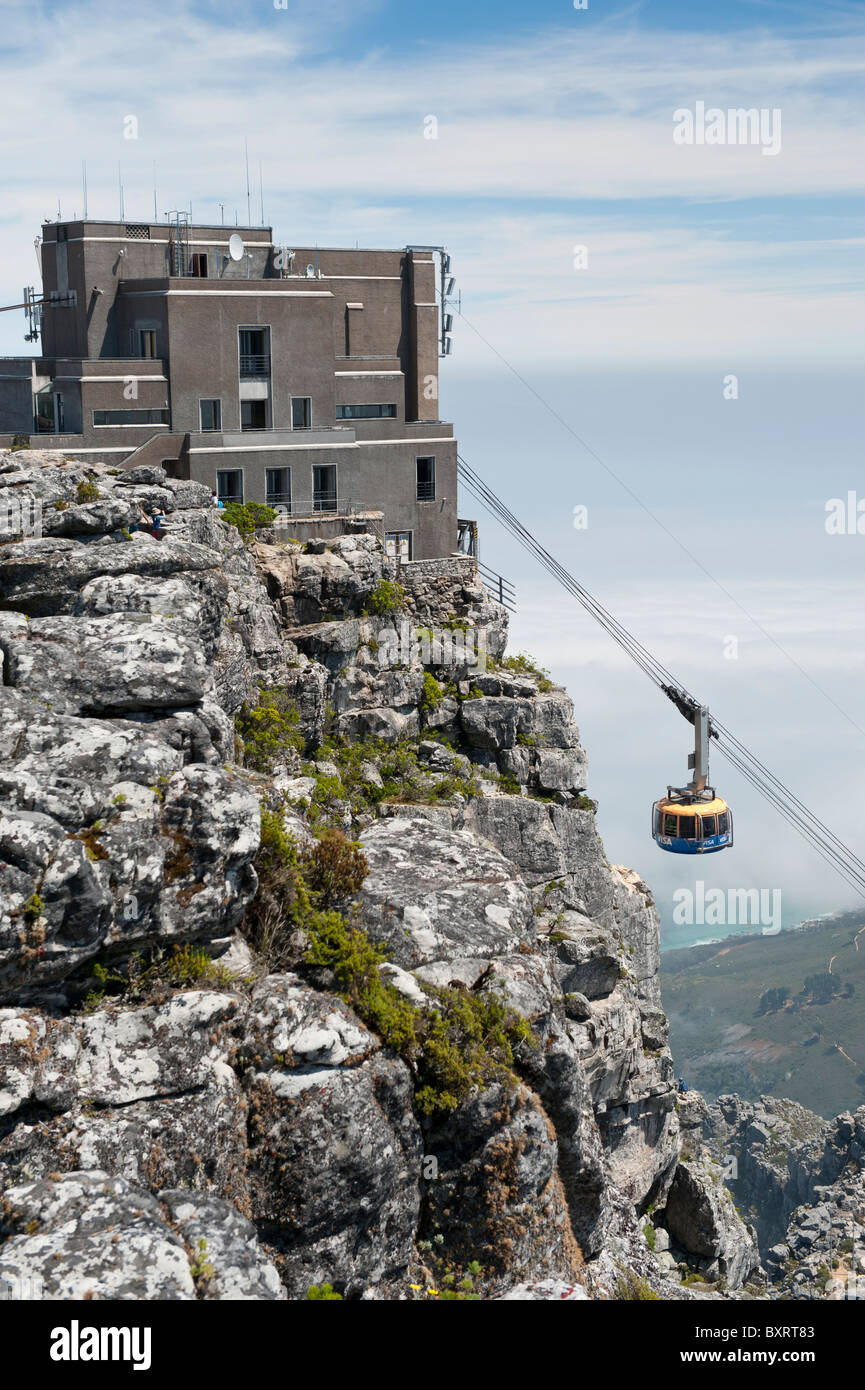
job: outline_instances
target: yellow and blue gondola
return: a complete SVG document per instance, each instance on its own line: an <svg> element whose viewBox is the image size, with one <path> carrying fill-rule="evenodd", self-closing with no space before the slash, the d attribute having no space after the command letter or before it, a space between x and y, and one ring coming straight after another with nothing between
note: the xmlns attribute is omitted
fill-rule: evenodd
<svg viewBox="0 0 865 1390"><path fill-rule="evenodd" d="M711 788L708 796L692 800L673 793L655 802L652 809L652 832L654 840L663 851L680 854L703 854L717 852L733 844L733 824L732 813L724 800L716 796Z"/></svg>

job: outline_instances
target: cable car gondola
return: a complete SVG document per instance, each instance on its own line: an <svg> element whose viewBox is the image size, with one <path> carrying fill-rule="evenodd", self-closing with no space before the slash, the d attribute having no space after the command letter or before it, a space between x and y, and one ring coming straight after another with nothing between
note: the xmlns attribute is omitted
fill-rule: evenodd
<svg viewBox="0 0 865 1390"><path fill-rule="evenodd" d="M708 759L709 739L715 735L709 720L709 711L672 687L665 687L665 692L695 727L695 750L689 757L689 767L693 772L691 781L684 787L667 786L667 795L654 803L652 809L652 835L657 845L666 852L682 854L701 854L718 852L733 845L733 822L730 808L708 783Z"/></svg>

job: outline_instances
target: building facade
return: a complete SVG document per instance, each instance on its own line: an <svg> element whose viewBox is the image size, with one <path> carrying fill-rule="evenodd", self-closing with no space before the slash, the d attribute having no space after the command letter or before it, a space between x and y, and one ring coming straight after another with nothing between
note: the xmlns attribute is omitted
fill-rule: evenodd
<svg viewBox="0 0 865 1390"><path fill-rule="evenodd" d="M206 482L224 499L276 505L287 518L380 510L388 550L411 561L447 556L457 550L457 447L451 425L438 419L439 311L436 300L437 259L434 249L345 250L280 247L269 229L190 225L181 217L169 223L59 222L42 226L41 356L0 359L0 444L25 433L33 444L125 467L157 462L173 474Z"/></svg>

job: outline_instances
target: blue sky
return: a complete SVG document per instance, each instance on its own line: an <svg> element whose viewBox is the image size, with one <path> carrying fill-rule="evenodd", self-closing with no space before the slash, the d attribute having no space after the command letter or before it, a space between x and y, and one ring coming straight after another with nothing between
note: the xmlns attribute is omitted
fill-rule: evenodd
<svg viewBox="0 0 865 1390"><path fill-rule="evenodd" d="M563 560L828 821L865 846L865 741L647 517L502 365L501 353L702 560L736 597L854 717L861 700L865 627L861 598L865 537L827 537L823 523L826 499L865 485L861 460L865 123L865 4L857 3L611 3L436 3L325 0L277 9L271 0L152 0L145 6L107 8L103 0L0 0L0 104L8 139L0 175L0 303L14 303L36 275L33 241L44 218L81 212L81 159L87 159L90 216L116 217L119 161L128 218L151 217L155 161L159 213L191 203L196 220L245 219L243 141L248 138L256 220L261 161L266 219L286 244L448 245L463 298L453 357L442 369L442 415L454 420L464 453ZM682 773L688 729L508 541L481 516L485 560L517 580L522 601L513 636L569 683L587 746L609 855L645 873L665 916L683 870L646 841L648 803ZM787 918L850 901L825 868L733 782L727 788L739 811L737 849L700 868L707 883L784 888ZM749 145L675 145L672 113L698 104L781 110L781 151L771 158ZM0 315L0 353L25 353L23 315ZM572 507L590 506L589 531L572 530ZM739 375L739 400L722 400L725 374ZM722 638L740 636L739 660L721 658ZM137 119L137 139L123 138L127 116ZM586 247L587 267L575 269L575 247Z"/></svg>

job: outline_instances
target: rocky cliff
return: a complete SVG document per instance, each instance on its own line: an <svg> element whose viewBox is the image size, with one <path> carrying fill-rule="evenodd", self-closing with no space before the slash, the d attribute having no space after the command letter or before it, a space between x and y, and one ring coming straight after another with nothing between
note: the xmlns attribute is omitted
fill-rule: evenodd
<svg viewBox="0 0 865 1390"><path fill-rule="evenodd" d="M207 489L148 468L122 472L28 450L0 455L0 496L41 510L41 535L0 535L0 746L0 1277L14 1290L36 1282L49 1298L271 1299L316 1297L581 1299L723 1297L744 1286L765 1297L758 1238L770 1273L779 1265L782 1215L765 1219L765 1191L785 1219L806 1201L812 1210L861 1154L862 1116L815 1168L813 1144L783 1180L753 1157L756 1119L722 1106L712 1120L696 1098L679 1111L658 985L658 916L639 875L606 860L587 790L587 765L567 694L523 657L506 657L506 612L490 601L467 557L395 568L367 533L303 544L267 529L243 535L211 506ZM742 1220L723 1178L721 1150L739 1145L748 1189ZM143 529L142 507L166 513L162 539ZM681 1154L680 1114L694 1142Z"/></svg>

